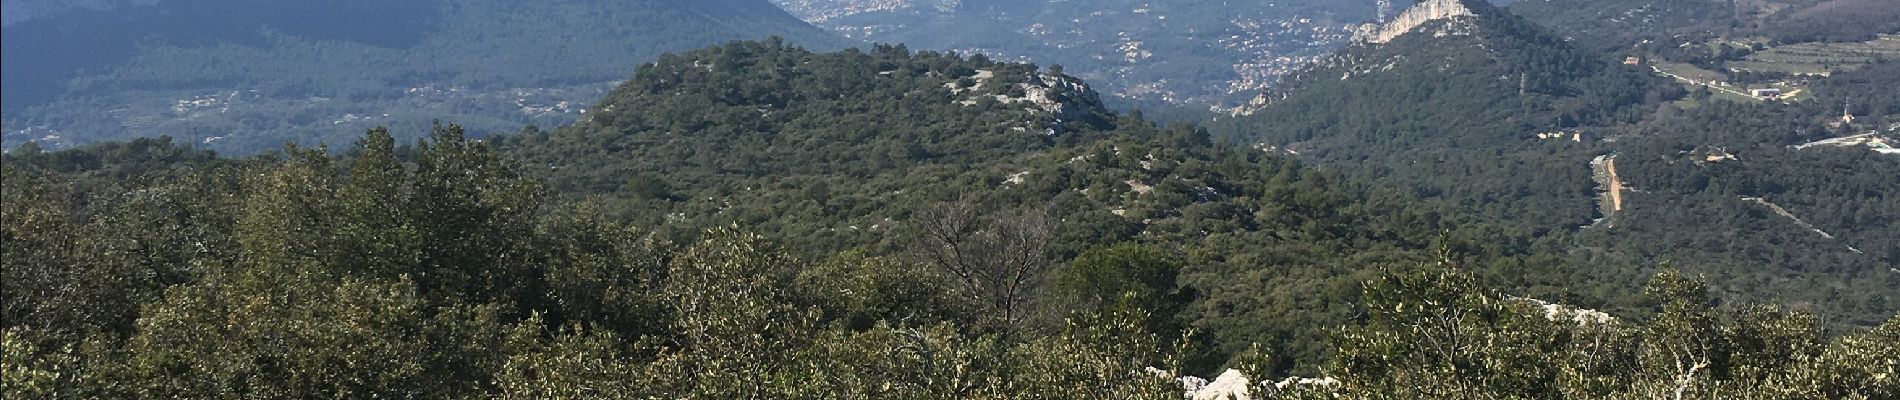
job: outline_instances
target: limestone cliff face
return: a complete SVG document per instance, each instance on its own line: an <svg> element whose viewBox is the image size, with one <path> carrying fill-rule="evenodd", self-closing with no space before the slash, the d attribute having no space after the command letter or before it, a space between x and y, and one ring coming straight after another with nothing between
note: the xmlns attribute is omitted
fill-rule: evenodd
<svg viewBox="0 0 1900 400"><path fill-rule="evenodd" d="M1418 27L1432 21L1461 17L1467 17L1477 15L1461 0L1427 0L1413 6L1384 24L1367 24L1355 34L1354 41L1366 43L1385 43Z"/></svg>
<svg viewBox="0 0 1900 400"><path fill-rule="evenodd" d="M1075 120L1087 113L1090 107L1100 105L1101 101L1098 94L1085 83L1076 78L1045 73L1033 75L1030 82L1022 84L1025 90L1027 100L1042 110L1051 114L1062 120Z"/></svg>

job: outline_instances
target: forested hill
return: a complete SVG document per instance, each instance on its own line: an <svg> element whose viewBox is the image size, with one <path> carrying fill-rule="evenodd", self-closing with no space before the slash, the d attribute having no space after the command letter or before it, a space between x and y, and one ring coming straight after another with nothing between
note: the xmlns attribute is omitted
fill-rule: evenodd
<svg viewBox="0 0 1900 400"><path fill-rule="evenodd" d="M1027 157L1047 156L1056 151L1077 152L1114 134L1121 122L1103 109L1096 93L1077 79L1032 66L931 52L912 54L905 48L879 46L871 51L818 54L776 42L740 43L665 57L639 70L579 123L550 132L515 135L502 143L534 165L549 165L551 181L561 192L604 195L639 204L640 220L657 223L674 208L691 209L730 220L791 225L801 215L865 218L845 221L870 231L840 234L880 237L881 218L896 216L903 199L943 199L961 193L925 182L956 182L986 189L1010 186L1005 181L1029 182L1034 176L1014 176ZM799 198L759 199L728 205L729 197L746 198L793 188L804 191ZM802 234L787 235L842 245L839 240Z"/></svg>
<svg viewBox="0 0 1900 400"><path fill-rule="evenodd" d="M9 24L4 29L4 140L8 148L33 139L51 148L98 140L169 135L210 148L245 154L273 148L286 141L342 145L369 126L394 126L409 132L425 131L433 119L456 120L477 131L512 131L526 124L553 126L571 122L634 66L662 54L734 40L777 36L814 48L837 48L849 45L762 0L458 1L371 1L195 0L139 2L98 10L75 8Z"/></svg>
<svg viewBox="0 0 1900 400"><path fill-rule="evenodd" d="M1617 142L1607 144L1606 158L1613 157L1623 187L1621 211L1610 210L1597 225L1580 231L1579 244L1601 258L1666 260L1681 267L1710 273L1712 286L1732 298L1759 300L1775 298L1828 310L1829 319L1847 325L1868 325L1896 312L1892 300L1900 291L1900 207L1895 207L1900 188L1900 153L1878 151L1851 138L1892 142L1900 133L1900 65L1887 61L1815 82L1813 99L1799 102L1736 103L1699 96L1705 103L1687 110L1668 105L1643 123L1611 131ZM1858 115L1854 123L1842 123L1842 105L1851 101L1860 104L1850 110Z"/></svg>
<svg viewBox="0 0 1900 400"><path fill-rule="evenodd" d="M1407 13L1442 9L1464 11L1426 19L1380 44L1363 38L1329 59L1298 74L1293 82L1262 94L1251 114L1235 120L1225 139L1281 153L1291 153L1353 168L1340 169L1359 177L1411 188L1427 197L1456 201L1455 207L1521 226L1582 225L1591 220L1588 185L1540 185L1555 190L1524 193L1515 182L1524 180L1588 182L1588 171L1575 168L1590 159L1586 155L1539 152L1499 155L1488 151L1552 146L1530 138L1541 132L1609 125L1638 119L1668 91L1681 91L1635 67L1617 65L1602 56L1582 51L1531 23L1482 1L1437 0L1423 3ZM1574 211L1551 213L1543 206L1568 203ZM1490 168L1501 163L1510 168Z"/></svg>
<svg viewBox="0 0 1900 400"><path fill-rule="evenodd" d="M1065 261L1112 242L1145 243L1191 255L1179 271L1183 291L1207 296L1164 319L1219 332L1213 346L1228 355L1251 342L1278 337L1289 338L1276 346L1295 360L1314 360L1319 355L1317 328L1348 317L1350 309L1327 299L1352 295L1340 285L1370 272L1362 262L1412 258L1440 227L1398 198L1367 199L1364 189L1303 168L1288 159L1215 145L1202 130L1184 126L1161 128L1138 117L1106 113L1090 87L1062 73L1026 65L881 45L867 52L814 53L775 42L740 43L667 57L644 67L578 124L549 132L529 132L497 140L504 153L523 159L528 172L545 177L555 191L598 204L603 211L682 240L704 228L735 224L818 255L858 248L873 254L928 258L912 251L947 211L963 219L954 230L989 231L1004 223L1039 235L1037 249Z"/></svg>
<svg viewBox="0 0 1900 400"><path fill-rule="evenodd" d="M1316 168L1405 190L1426 202L1457 210L1453 215L1514 227L1544 245L1567 249L1563 258L1590 267L1596 279L1631 282L1651 271L1618 269L1664 263L1710 275L1712 285L1731 297L1815 308L1841 326L1865 326L1893 314L1889 298L1900 294L1895 243L1898 212L1891 200L1900 186L1890 173L1896 158L1831 138L1892 136L1891 93L1900 91L1890 62L1816 81L1812 101L1711 101L1705 91L1692 96L1641 65L1621 65L1622 55L1593 52L1483 2L1442 0L1422 3L1417 9L1451 10L1454 2L1471 11L1435 17L1386 41L1362 40L1281 90L1267 93L1257 111L1215 129L1240 144L1309 160ZM1856 122L1843 123L1841 105L1866 98L1848 111Z"/></svg>

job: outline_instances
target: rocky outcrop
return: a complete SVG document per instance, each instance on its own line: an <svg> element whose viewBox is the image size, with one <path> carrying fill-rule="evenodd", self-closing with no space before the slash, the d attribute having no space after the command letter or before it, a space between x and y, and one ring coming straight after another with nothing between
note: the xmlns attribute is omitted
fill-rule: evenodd
<svg viewBox="0 0 1900 400"><path fill-rule="evenodd" d="M1059 133L1064 122L1080 120L1087 117L1093 109L1102 107L1099 94L1077 78L1051 73L1041 73L1031 74L1026 81L1016 84L1023 94L1019 97L1002 94L989 94L988 87L997 84L995 71L979 70L971 78L973 85L965 87L956 82L945 83L945 88L950 90L952 95L969 95L956 103L965 106L976 106L980 97L990 97L1002 104L1023 105L1029 112L1052 116L1053 121L1049 126L1037 128L1048 135Z"/></svg>
<svg viewBox="0 0 1900 400"><path fill-rule="evenodd" d="M1228 369L1211 382L1187 392L1186 397L1195 400L1249 400L1253 398L1249 392L1249 379L1238 370Z"/></svg>
<svg viewBox="0 0 1900 400"><path fill-rule="evenodd" d="M1100 104L1099 95L1080 80L1070 77L1044 73L1033 76L1030 82L1022 84L1026 95L1024 99L1034 104L1040 109L1053 115L1062 120L1072 120L1079 119L1088 112L1089 105Z"/></svg>
<svg viewBox="0 0 1900 400"><path fill-rule="evenodd" d="M1468 17L1477 15L1461 0L1427 0L1417 4L1383 24L1367 24L1355 34L1354 41L1365 43L1386 43L1429 22L1460 17Z"/></svg>
<svg viewBox="0 0 1900 400"><path fill-rule="evenodd" d="M1570 322L1580 325L1598 325L1615 323L1618 319L1608 314L1600 311L1553 303L1531 298L1518 297L1514 300L1522 302L1526 305L1543 311L1546 319L1559 322Z"/></svg>
<svg viewBox="0 0 1900 400"><path fill-rule="evenodd" d="M1213 381L1193 376L1176 376L1169 372L1150 367L1145 370L1157 377L1176 380L1182 387L1184 400L1247 400L1277 398L1292 393L1323 394L1333 393L1336 397L1336 392L1342 383L1330 377L1314 378L1289 377L1278 382L1262 381L1257 385L1242 372L1234 369L1227 369Z"/></svg>

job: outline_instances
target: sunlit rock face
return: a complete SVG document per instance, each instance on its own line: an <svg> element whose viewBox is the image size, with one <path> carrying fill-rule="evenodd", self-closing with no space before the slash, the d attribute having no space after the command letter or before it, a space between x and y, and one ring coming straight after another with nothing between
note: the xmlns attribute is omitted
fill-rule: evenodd
<svg viewBox="0 0 1900 400"><path fill-rule="evenodd" d="M1368 24L1355 35L1354 41L1369 43L1386 43L1429 22L1459 17L1475 16L1475 13L1460 0L1428 0L1417 4L1385 24Z"/></svg>

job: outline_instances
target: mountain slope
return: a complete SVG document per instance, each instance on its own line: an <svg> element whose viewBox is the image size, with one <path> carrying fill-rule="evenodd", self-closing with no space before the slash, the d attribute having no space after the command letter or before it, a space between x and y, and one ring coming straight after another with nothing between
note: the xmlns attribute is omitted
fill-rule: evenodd
<svg viewBox="0 0 1900 400"><path fill-rule="evenodd" d="M1843 328L1865 327L1893 314L1884 299L1895 295L1894 254L1885 243L1897 235L1890 197L1900 185L1878 172L1892 169L1893 156L1863 149L1791 148L1802 143L1880 130L1894 89L1890 66L1839 76L1853 83L1817 83L1817 103L1709 104L1686 110L1666 101L1683 95L1639 66L1616 64L1617 55L1591 53L1492 6L1472 1L1435 0L1413 10L1470 10L1464 12L1423 12L1431 16L1373 30L1331 60L1304 72L1286 88L1263 95L1254 114L1232 120L1221 132L1265 151L1293 154L1350 177L1406 189L1425 201L1458 210L1450 216L1507 225L1535 237L1529 247L1548 248L1579 265L1592 265L1578 286L1624 287L1654 272L1643 265L1668 264L1710 276L1712 287L1741 299L1779 302L1833 316L1829 322ZM1839 124L1839 104L1850 98L1877 99L1862 112L1854 125Z"/></svg>
<svg viewBox="0 0 1900 400"><path fill-rule="evenodd" d="M508 136L500 143L534 167L545 166L555 190L578 195L611 195L635 221L698 220L714 226L723 222L766 223L764 230L818 247L882 243L891 219L901 219L923 204L962 197L986 201L1071 203L1060 208L1090 215L1084 220L1115 226L1106 232L1191 235L1251 227L1254 222L1218 229L1197 226L1263 206L1222 205L1220 215L1201 215L1181 208L1198 204L1265 200L1220 180L1225 173L1249 176L1293 165L1272 166L1276 158L1228 151L1207 141L1204 133L1188 127L1159 128L1148 122L1107 112L1092 89L1077 79L1025 65L881 46L869 52L813 53L774 42L741 43L661 58L603 99L599 110L576 124L553 131ZM868 232L831 232L836 226L802 221L840 220ZM1263 166L1229 170L1204 165L1256 162ZM1329 213L1286 218L1320 218Z"/></svg>
<svg viewBox="0 0 1900 400"><path fill-rule="evenodd" d="M210 0L169 1L99 10L71 10L5 26L5 140L11 146L30 139L56 146L102 139L169 134L223 150L246 152L271 148L284 141L339 144L370 126L387 125L418 131L436 117L461 121L477 131L514 130L527 123L554 125L572 120L630 67L662 54L737 39L755 39L774 35L817 48L834 48L845 44L761 0L694 1L668 0L562 1L526 3L499 1L308 2Z"/></svg>
<svg viewBox="0 0 1900 400"><path fill-rule="evenodd" d="M1614 149L1623 180L1636 190L1626 191L1624 210L1614 214L1615 228L1583 230L1576 239L1579 246L1600 257L1665 261L1711 275L1711 288L1736 299L1773 299L1819 310L1832 325L1869 327L1895 312L1889 299L1900 295L1900 221L1900 209L1893 199L1900 197L1900 178L1889 172L1900 168L1900 153L1885 151L1876 144L1900 142L1900 108L1895 101L1900 89L1900 63L1887 62L1815 82L1814 100L1789 104L1751 104L1711 101L1695 109L1662 111L1645 123L1625 129ZM1854 123L1841 124L1841 104L1853 101ZM1829 139L1861 137L1864 141Z"/></svg>
<svg viewBox="0 0 1900 400"><path fill-rule="evenodd" d="M1703 170L1671 148L1664 159L1637 133L1614 141L1534 138L1535 129L1516 130L1515 112L1556 117L1561 106L1587 104L1591 90L1560 91L1597 78L1562 75L1518 100L1515 83L1479 86L1515 59L1485 50L1530 44L1481 37L1506 32L1471 19L1472 36L1432 35L1453 25L1435 21L1383 45L1362 47L1343 56L1440 56L1348 78L1305 81L1295 88L1340 88L1344 99L1297 91L1246 120L1307 135L1291 152L1229 149L1186 127L1158 128L1138 117L1108 113L1088 87L1067 76L1023 65L884 46L866 52L814 53L774 43L740 43L668 57L643 68L573 127L498 138L501 147L560 192L681 241L711 228L737 225L821 257L843 249L915 258L921 220L944 204L966 203L990 215L1048 215L1050 252L1059 264L1105 243L1132 242L1175 249L1185 256L1179 286L1197 295L1178 314L1182 324L1200 329L1222 354L1235 354L1256 341L1289 358L1280 368L1304 369L1325 356L1317 331L1358 313L1347 300L1374 269L1437 257L1427 249L1439 232L1452 257L1509 293L1620 313L1647 308L1634 293L1665 264L1710 276L1711 287L1725 295L1815 310L1833 327L1855 329L1891 315L1896 275L1870 268L1891 252L1874 247L1888 235L1852 224L1890 225L1893 215L1874 203L1894 186L1878 164L1855 164L1865 158L1795 164L1805 170L1865 165L1845 186L1811 179L1775 179L1785 189L1699 192L1673 182L1709 181L1736 190L1753 179L1726 164ZM1600 215L1589 161L1613 150L1628 188L1621 213ZM1764 197L1842 239L1827 240L1740 196ZM1817 212L1846 191L1853 217ZM1779 145L1765 143L1738 154L1747 160ZM1436 38L1470 45L1415 49ZM1437 95L1417 100L1400 94L1416 86ZM1308 107L1295 119L1274 108L1295 104ZM1659 133L1694 125L1693 120L1653 126ZM1625 125L1590 126L1592 132L1625 132ZM1484 56L1447 67L1444 56ZM1509 94L1502 104L1469 97ZM1411 86L1355 87L1367 81ZM1386 116L1357 117L1359 109Z"/></svg>
<svg viewBox="0 0 1900 400"><path fill-rule="evenodd" d="M1560 35L1605 45L1627 45L1643 38L1664 39L1677 35L1703 35L1726 31L1736 27L1731 22L1737 13L1731 2L1719 0L1660 1L1646 0L1526 0L1511 3L1508 7L1516 13L1543 25Z"/></svg>
<svg viewBox="0 0 1900 400"><path fill-rule="evenodd" d="M1578 49L1516 17L1482 2L1436 0L1421 3L1387 25L1365 28L1352 46L1301 73L1285 86L1262 94L1249 115L1230 122L1232 139L1352 167L1365 177L1410 187L1422 195L1456 203L1458 207L1524 226L1583 225L1590 221L1588 185L1534 185L1552 190L1523 193L1515 181L1587 182L1587 170L1577 168L1592 157L1574 149L1592 144L1539 140L1536 134L1564 129L1590 129L1635 119L1668 88L1635 67L1616 65ZM1573 203L1578 211L1561 215L1540 212L1503 199L1536 203ZM1499 161L1513 165L1510 176L1472 175ZM1473 159L1468 154L1510 150L1502 159ZM1446 171L1454 171L1462 179L1446 180Z"/></svg>
<svg viewBox="0 0 1900 400"><path fill-rule="evenodd" d="M605 210L679 239L697 236L702 228L735 225L819 254L855 248L878 254L913 254L923 217L944 204L970 203L987 214L1047 215L1050 226L1049 251L1058 260L1067 260L1092 247L1125 241L1179 248L1189 261L1181 272L1182 287L1204 296L1178 318L1213 335L1223 355L1241 351L1250 341L1271 344L1293 360L1317 360L1322 336L1305 335L1349 316L1350 306L1326 300L1348 295L1371 263L1413 259L1438 226L1397 198L1368 196L1355 186L1278 157L1214 145L1202 131L1187 127L1160 128L1139 118L1108 113L1090 88L1072 77L1017 64L881 46L868 52L816 53L769 43L743 43L661 58L603 99L600 108L573 126L500 138L502 148L548 179L555 190L598 203Z"/></svg>

